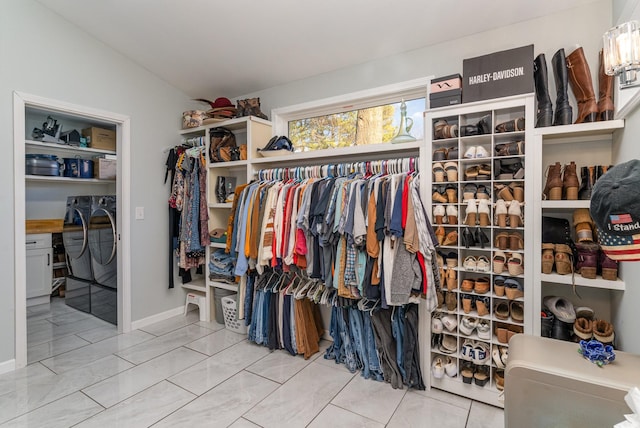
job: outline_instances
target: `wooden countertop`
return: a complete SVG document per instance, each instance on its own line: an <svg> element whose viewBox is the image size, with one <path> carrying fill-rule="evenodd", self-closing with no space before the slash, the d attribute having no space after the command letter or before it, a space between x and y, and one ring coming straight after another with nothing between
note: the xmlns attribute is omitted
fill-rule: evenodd
<svg viewBox="0 0 640 428"><path fill-rule="evenodd" d="M26 220L26 234L49 233L61 233L63 230L63 219L39 219L35 220Z"/></svg>

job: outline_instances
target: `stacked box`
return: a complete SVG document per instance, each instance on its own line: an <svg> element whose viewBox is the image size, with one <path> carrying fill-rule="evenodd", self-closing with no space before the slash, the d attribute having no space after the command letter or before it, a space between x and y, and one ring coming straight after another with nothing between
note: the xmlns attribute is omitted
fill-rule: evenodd
<svg viewBox="0 0 640 428"><path fill-rule="evenodd" d="M460 104L462 101L462 83L460 73L437 78L436 78L431 81L430 95L430 108L434 108Z"/></svg>

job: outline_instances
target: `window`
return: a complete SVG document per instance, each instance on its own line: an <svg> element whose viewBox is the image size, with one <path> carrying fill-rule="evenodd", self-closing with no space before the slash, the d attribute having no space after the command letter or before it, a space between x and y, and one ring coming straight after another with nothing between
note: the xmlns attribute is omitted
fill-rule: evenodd
<svg viewBox="0 0 640 428"><path fill-rule="evenodd" d="M422 139L424 131L423 114L426 107L426 89L430 80L425 78L411 81L305 104L274 110L273 117L278 135L288 135L294 146L296 152L386 143L390 142L398 132L401 119L400 105L403 99L407 107L405 128L417 140Z"/></svg>

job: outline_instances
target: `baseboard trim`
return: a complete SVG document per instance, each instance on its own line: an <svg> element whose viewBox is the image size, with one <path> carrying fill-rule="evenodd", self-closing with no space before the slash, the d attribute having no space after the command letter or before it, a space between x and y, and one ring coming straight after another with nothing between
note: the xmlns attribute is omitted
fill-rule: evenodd
<svg viewBox="0 0 640 428"><path fill-rule="evenodd" d="M0 362L0 374L8 373L9 372L14 371L16 367L15 360L16 359L12 359L2 362Z"/></svg>
<svg viewBox="0 0 640 428"><path fill-rule="evenodd" d="M142 329L147 326L170 318L176 316L183 314L184 310L184 305L163 312L138 320L132 322L131 325L132 330Z"/></svg>

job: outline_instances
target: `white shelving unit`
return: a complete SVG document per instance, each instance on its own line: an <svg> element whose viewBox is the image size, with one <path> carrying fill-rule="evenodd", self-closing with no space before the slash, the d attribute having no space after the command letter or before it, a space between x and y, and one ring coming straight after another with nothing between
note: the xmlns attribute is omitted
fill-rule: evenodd
<svg viewBox="0 0 640 428"><path fill-rule="evenodd" d="M610 121L567 125L533 129L533 144L540 149L534 152L535 169L538 173L537 178L533 183L534 195L535 217L539 219L543 216L548 216L568 219L573 229L572 218L574 209L590 207L590 200L564 200L554 201L542 199L542 193L546 180L546 171L549 165L559 162L564 166L572 161L576 163L578 176L581 181L581 167L612 164L612 156L614 133L625 126L623 119ZM626 289L625 281L620 278L614 281L603 280L599 275L596 279L583 278L579 273L573 275L543 274L540 269L541 264L542 222L537 220L534 224L534 254L533 285L533 335L540 335L541 327L539 314L542 308L542 301L545 295L561 295L577 306L589 306L595 310L597 318L611 321L611 302L615 294ZM576 293L572 290L575 282Z"/></svg>
<svg viewBox="0 0 640 428"><path fill-rule="evenodd" d="M444 390L497 406L503 407L495 381L496 365L491 357L492 351L509 345L498 340L496 327L518 330L530 334L532 330L531 322L532 308L532 272L536 266L533 262L532 245L533 206L529 203L533 198L532 181L534 177L533 161L530 154L497 156L496 145L520 141L525 142L525 151L534 151L531 137L534 119L534 100L532 94L434 109L425 113L425 135L432 137L426 144L421 165L426 170L422 175L422 194L434 228L438 228L433 213L433 207L440 204L432 200L432 195L439 186L451 185L457 192L457 203L442 203L445 207L454 205L458 212L458 222L454 224L443 224L445 235L455 231L459 234L457 244L438 248L445 255L454 253L458 265L454 269L456 273L456 288L445 292L454 294L457 303L455 311L447 310L446 304L436 309L421 322L421 328L425 329L420 336L422 370L427 386ZM490 239L483 249L479 245L467 247L463 244L462 235L468 226L464 223L467 203L463 201L463 191L466 184L484 185L490 194L490 226L469 226L470 231L476 231L477 227ZM499 227L494 221L494 210L497 197L496 185L507 185L513 182L524 187L525 202L521 208L524 218L524 227ZM525 249L506 250L507 253L517 253L523 256L524 274L512 276L506 271L494 274L492 260L498 248L494 247L496 236L501 232L522 234ZM497 318L493 309L500 303L512 304L505 296L499 296L494 292L493 283L497 276L515 279L523 285L525 298L513 299L523 304L524 321L519 323L509 316L506 320ZM475 368L487 368L491 380L483 386L464 383L460 372L468 359L463 354L463 348L466 341L482 342L489 347L489 359ZM485 116L490 116L490 130L488 134L442 139L435 139L434 126L441 119L459 127L476 124ZM458 326L452 331L443 330L445 334L455 339L456 351L452 353L443 353L439 347L437 336L431 334L431 317L441 317L446 315L454 315ZM503 160L517 157L525 168L524 179L498 180L494 161ZM491 329L491 339L480 339L475 331L470 335L463 334L459 329L460 323L467 316L486 321ZM455 162L458 170L458 181L446 181L437 183L431 169L437 163ZM445 363L449 357L454 361L457 371L457 377L434 378L432 371L432 362L439 357ZM465 294L475 298L487 298L489 314L480 316L475 308L468 313L463 310L462 299ZM481 294L460 291L463 280L474 280L483 277L489 278L490 292ZM462 264L467 256L485 256L489 261L489 272L478 272L465 269ZM525 131L498 133L495 129L496 125L520 117L525 117ZM465 169L482 164L487 165L491 173L487 179L466 179ZM441 161L432 160L435 149L458 147L458 157ZM465 151L472 146L481 146L487 150L489 157L464 159ZM443 290L447 290L446 282L443 278Z"/></svg>
<svg viewBox="0 0 640 428"><path fill-rule="evenodd" d="M215 193L215 186L218 176L226 176L235 177L237 186L253 180L254 170L251 163L259 157L257 149L264 147L272 135L272 127L271 122L252 116L229 120L195 128L182 130L178 133L184 137L203 136L207 142L207 205L209 209L209 230L217 228L227 229L227 222L234 204L227 202L218 202ZM209 161L208 150L210 139L210 130L217 127L225 127L234 133L237 145L247 144L248 160L243 160L213 163ZM210 243L207 248L205 278L181 286L187 290L199 292L206 297L206 307L207 319L214 320L214 288L237 291L237 285L223 282L210 280L208 265L212 251L226 248L226 243Z"/></svg>

